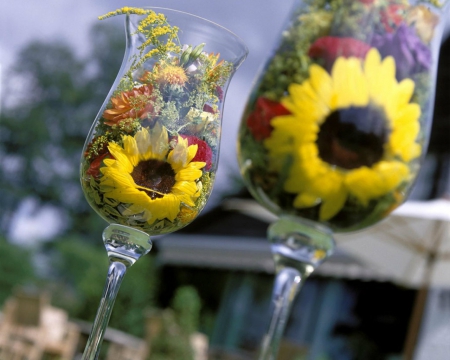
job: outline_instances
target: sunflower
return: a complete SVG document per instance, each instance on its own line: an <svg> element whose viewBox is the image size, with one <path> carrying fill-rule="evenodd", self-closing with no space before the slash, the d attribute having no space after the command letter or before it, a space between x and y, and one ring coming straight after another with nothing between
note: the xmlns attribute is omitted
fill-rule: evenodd
<svg viewBox="0 0 450 360"><path fill-rule="evenodd" d="M321 220L329 220L341 210L350 196L365 206L372 200L387 194L412 177L407 163L421 155L421 146L416 141L420 129L419 120L421 110L418 104L410 102L414 89L414 82L408 78L398 82L395 77L395 60L390 56L382 60L378 51L373 47L364 59L338 57L330 73L316 64L310 66L308 79L301 84L291 84L288 95L280 101L292 114L277 116L270 122L274 129L263 145L268 149L271 169L280 172L284 163L279 158L289 159L291 165L284 183L284 190L295 195L293 207L304 208L320 205L319 216Z"/></svg>
<svg viewBox="0 0 450 360"><path fill-rule="evenodd" d="M197 184L198 179L202 176L202 169L206 163L192 161L197 152L197 145L188 146L188 140L179 137L174 148L170 150L167 130L158 123L150 130L143 128L133 136L123 135L123 147L113 142L108 143L108 148L114 159L104 159L105 166L100 169L102 176L100 180L100 189L103 193L104 197L118 201L126 205L121 215L128 216L138 215L152 225L156 220L165 219L172 221L176 218L180 211L181 203L193 207L201 192L201 184Z"/></svg>

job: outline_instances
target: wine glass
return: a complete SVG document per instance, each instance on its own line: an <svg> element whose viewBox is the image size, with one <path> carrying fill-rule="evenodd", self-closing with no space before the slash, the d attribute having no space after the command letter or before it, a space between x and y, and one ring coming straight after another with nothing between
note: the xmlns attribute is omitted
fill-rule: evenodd
<svg viewBox="0 0 450 360"><path fill-rule="evenodd" d="M102 19L121 14L125 14L126 48L124 59L116 79L93 124L85 142L81 159L81 185L88 202L99 215L109 223L103 233L103 240L110 262L104 291L82 359L97 359L102 341L122 279L129 267L152 249L150 236L164 234L179 230L193 221L204 207L212 190L218 163L221 124L225 95L232 76L247 56L247 47L238 37L226 29L205 19L183 12L161 8L133 8L125 7L100 17Z"/></svg>
<svg viewBox="0 0 450 360"><path fill-rule="evenodd" d="M438 54L443 26L449 5L431 1L427 2L356 0L333 0L319 1L297 0L282 31L276 49L268 59L254 84L241 121L238 138L238 162L246 186L257 201L280 218L267 229L276 268L276 275L272 298L271 320L260 351L260 359L275 359L292 302L306 278L334 252L333 233L356 231L367 227L383 219L406 199L417 175L426 146L431 121Z"/></svg>

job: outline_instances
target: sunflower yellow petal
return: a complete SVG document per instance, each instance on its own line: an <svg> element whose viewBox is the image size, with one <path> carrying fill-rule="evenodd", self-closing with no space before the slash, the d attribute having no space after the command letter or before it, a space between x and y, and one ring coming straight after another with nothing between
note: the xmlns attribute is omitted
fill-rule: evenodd
<svg viewBox="0 0 450 360"><path fill-rule="evenodd" d="M392 57L388 57L381 61L381 56L376 48L372 48L367 54L364 64L364 71L369 87L369 95L372 101L378 105L383 106L392 99L393 95L392 94L396 87L395 72L395 62Z"/></svg>
<svg viewBox="0 0 450 360"><path fill-rule="evenodd" d="M190 145L188 148L186 163L187 163L191 162L193 158L194 158L197 153L198 149L198 145Z"/></svg>
<svg viewBox="0 0 450 360"><path fill-rule="evenodd" d="M406 104L409 103L413 94L415 86L414 82L410 79L404 79L398 84L397 91L397 100L400 105Z"/></svg>
<svg viewBox="0 0 450 360"><path fill-rule="evenodd" d="M329 220L337 214L343 207L347 199L348 193L343 186L340 190L327 197L321 205L319 212L319 219L323 221Z"/></svg>
<svg viewBox="0 0 450 360"><path fill-rule="evenodd" d="M331 101L331 109L344 108L349 107L352 103L351 97L348 91L347 81L348 75L346 63L346 59L340 57L334 62L331 74L333 82L333 95Z"/></svg>
<svg viewBox="0 0 450 360"><path fill-rule="evenodd" d="M302 194L297 195L293 203L294 207L299 208L308 208L316 205L320 200L321 199L311 194L304 193L300 193Z"/></svg>
<svg viewBox="0 0 450 360"><path fill-rule="evenodd" d="M151 153L152 153L151 157L159 160L163 160L166 156L168 151L169 146L168 137L168 133L165 127L163 127L158 121L150 132L149 131L150 136L148 141L151 148ZM148 157L145 158L148 159Z"/></svg>
<svg viewBox="0 0 450 360"><path fill-rule="evenodd" d="M281 103L292 113L303 121L314 121L323 117L328 111L328 107L318 96L308 81L306 81L302 84L293 84L289 87L290 91L290 95L282 100Z"/></svg>
<svg viewBox="0 0 450 360"><path fill-rule="evenodd" d="M197 191L196 189L194 193L191 188L190 185L184 184L187 186L183 188L183 184L179 184L176 188L173 189L173 195L177 197L180 201L181 202L189 206L193 206L195 205L195 201L194 200L199 196L196 196Z"/></svg>
<svg viewBox="0 0 450 360"><path fill-rule="evenodd" d="M310 81L312 86L316 92L318 96L327 107L329 107L330 100L333 92L333 85L332 80L330 76L326 70L316 64L312 64L309 69L310 75Z"/></svg>
<svg viewBox="0 0 450 360"><path fill-rule="evenodd" d="M269 142L275 142L278 144L282 145L286 143L287 139L295 139L300 142L312 142L316 141L319 128L317 121L299 121L295 116L289 115L284 116L279 116L274 118L271 122L271 124L274 129L270 138Z"/></svg>
<svg viewBox="0 0 450 360"><path fill-rule="evenodd" d="M161 199L159 199L160 203L158 209L160 210L164 209L165 211L160 215L156 217L160 218L164 218L165 217L171 221L175 219L178 214L180 210L180 201L177 197L172 194L167 194L169 195L165 196Z"/></svg>
<svg viewBox="0 0 450 360"><path fill-rule="evenodd" d="M365 206L367 206L370 199L372 199L378 196L383 193L383 185L380 177L377 172L370 168L364 166L359 168L352 171L346 176L344 181L349 193L358 198L359 201Z"/></svg>
<svg viewBox="0 0 450 360"><path fill-rule="evenodd" d="M168 194L161 198L157 198L145 206L152 215L148 222L151 223L155 222L157 220L166 218L173 221L178 214L180 210L180 201L177 197L172 194Z"/></svg>
<svg viewBox="0 0 450 360"><path fill-rule="evenodd" d="M131 176L127 173L123 171L117 170L113 168L104 168L100 170L104 175L100 184L100 186L106 185L107 186L117 186L122 187L122 186L126 187L134 185L134 181Z"/></svg>
<svg viewBox="0 0 450 360"><path fill-rule="evenodd" d="M414 103L412 103L404 106L400 109L398 110L396 118L394 118L394 126L400 128L409 124L414 123L418 123L419 118L421 114L421 110L419 105Z"/></svg>
<svg viewBox="0 0 450 360"><path fill-rule="evenodd" d="M399 153L401 154L401 157L404 161L409 162L421 156L422 154L423 149L421 145L416 143L412 145L408 145L403 148L399 149Z"/></svg>
<svg viewBox="0 0 450 360"><path fill-rule="evenodd" d="M123 136L123 144L124 152L132 165L134 168L139 163L140 157L140 153L138 147L137 142L134 137L127 135L128 136Z"/></svg>
<svg viewBox="0 0 450 360"><path fill-rule="evenodd" d="M188 167L183 169L182 169L176 174L175 179L178 181L193 181L199 179L202 175L202 171L196 168L192 167Z"/></svg>
<svg viewBox="0 0 450 360"><path fill-rule="evenodd" d="M168 161L176 172L187 164L188 160L188 140L183 138L179 136L176 144L173 150L169 152ZM197 145L193 145L195 148L195 153L197 150Z"/></svg>
<svg viewBox="0 0 450 360"><path fill-rule="evenodd" d="M347 58L339 57L334 64L331 73L333 84L333 93L331 109L346 108L353 105L358 106L367 106L369 99L368 85L363 73L361 60L357 58Z"/></svg>
<svg viewBox="0 0 450 360"><path fill-rule="evenodd" d="M402 182L409 179L410 173L409 168L406 164L399 162L395 162L381 161L374 166L374 169L379 173L382 178L385 187L385 191L391 191L396 187Z"/></svg>
<svg viewBox="0 0 450 360"><path fill-rule="evenodd" d="M133 165L124 152L123 148L119 145L115 143L109 143L108 148L111 154L115 159L116 161L120 162L123 167L127 172L131 173L133 169Z"/></svg>
<svg viewBox="0 0 450 360"><path fill-rule="evenodd" d="M389 79L393 81L393 79L395 79L396 70L396 66L394 58L391 56L386 56L381 63L380 70L380 72L381 78L385 79Z"/></svg>
<svg viewBox="0 0 450 360"><path fill-rule="evenodd" d="M346 185L350 193L355 196L365 205L367 205L369 200L374 199L394 190L402 182L408 180L409 174L409 169L404 163L397 162L382 161L378 163L371 169L364 167L354 171L345 178Z"/></svg>
<svg viewBox="0 0 450 360"><path fill-rule="evenodd" d="M149 132L147 128L143 128L135 134L135 136L136 146L140 155L140 159L144 160L149 159L153 156L151 143L150 136Z"/></svg>
<svg viewBox="0 0 450 360"><path fill-rule="evenodd" d="M420 156L422 152L422 148L420 144L415 143L414 141L408 141L403 134L395 133L391 135L393 144L395 142L395 148L391 150L395 155L399 156L403 161L408 162Z"/></svg>
<svg viewBox="0 0 450 360"><path fill-rule="evenodd" d="M138 206L145 207L150 203L150 197L143 191L138 190L134 188L117 188L107 193L107 196L114 199L119 201L125 203L133 204Z"/></svg>
<svg viewBox="0 0 450 360"><path fill-rule="evenodd" d="M322 176L317 176L315 180L311 185L311 190L321 198L325 198L336 197L336 194L342 192L346 192L344 188L343 189L343 184L344 176L336 171L329 171Z"/></svg>
<svg viewBox="0 0 450 360"><path fill-rule="evenodd" d="M111 166L117 162L115 159L104 159L103 161L104 165L109 166ZM105 168L102 168L99 170L103 169Z"/></svg>

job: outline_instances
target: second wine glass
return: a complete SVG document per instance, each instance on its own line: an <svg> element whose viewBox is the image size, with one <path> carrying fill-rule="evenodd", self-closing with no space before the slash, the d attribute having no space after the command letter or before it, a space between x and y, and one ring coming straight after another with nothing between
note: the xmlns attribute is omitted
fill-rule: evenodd
<svg viewBox="0 0 450 360"><path fill-rule="evenodd" d="M242 118L238 138L238 161L246 186L257 201L278 216L279 220L269 227L268 234L276 267L276 277L272 297L271 321L262 345L260 360L275 359L293 300L304 281L334 250L333 232L347 232L362 229L380 221L407 198L418 172L426 147L431 123L438 53L447 7L434 2L421 3L391 0L380 2L369 0L331 0L327 1L297 0L275 50L263 68L254 86Z"/></svg>
<svg viewBox="0 0 450 360"><path fill-rule="evenodd" d="M219 25L194 15L174 10L159 8L132 8L126 7L99 17L102 19L117 15L125 15L126 47L124 59L116 79L92 126L85 143L81 160L81 185L88 202L99 215L110 224L102 235L110 264L104 291L86 348L83 355L84 360L97 359L102 341L122 279L127 269L151 249L150 236L164 234L178 230L192 222L204 207L211 193L218 164L221 127L225 95L232 76L247 56L247 48L237 36Z"/></svg>

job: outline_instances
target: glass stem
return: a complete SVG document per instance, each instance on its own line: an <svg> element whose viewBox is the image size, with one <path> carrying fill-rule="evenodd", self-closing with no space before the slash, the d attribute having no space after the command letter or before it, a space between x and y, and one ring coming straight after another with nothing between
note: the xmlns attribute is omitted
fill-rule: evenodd
<svg viewBox="0 0 450 360"><path fill-rule="evenodd" d="M107 328L117 294L127 269L143 256L147 254L152 248L152 243L148 234L136 229L117 224L110 224L103 232L103 240L110 263L104 289L91 332L83 355L82 360L96 360L100 354L100 350L104 335Z"/></svg>
<svg viewBox="0 0 450 360"><path fill-rule="evenodd" d="M124 276L128 268L124 263L116 261L118 262L110 262L110 264L103 293L93 326L84 352L82 360L94 360L98 358L100 351L101 345L113 308L115 300Z"/></svg>
<svg viewBox="0 0 450 360"><path fill-rule="evenodd" d="M277 272L273 290L271 308L272 317L270 323L268 331L264 338L259 357L259 360L274 360L277 356L280 343L290 312L295 297L299 291L302 284L302 277L300 271L294 268L286 267Z"/></svg>
<svg viewBox="0 0 450 360"><path fill-rule="evenodd" d="M259 360L276 360L280 344L294 300L304 282L315 269L333 253L335 242L329 229L304 219L300 219L284 215L268 227L268 238L271 243L271 249L274 261L276 277L272 292L271 317L269 328L263 339L260 352Z"/></svg>

